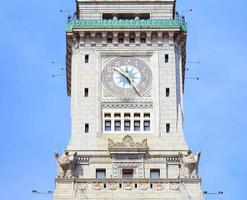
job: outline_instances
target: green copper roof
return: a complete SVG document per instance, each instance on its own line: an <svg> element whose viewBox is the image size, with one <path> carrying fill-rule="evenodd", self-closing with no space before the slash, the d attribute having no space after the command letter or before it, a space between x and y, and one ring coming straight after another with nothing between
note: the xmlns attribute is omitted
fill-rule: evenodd
<svg viewBox="0 0 247 200"><path fill-rule="evenodd" d="M94 29L166 29L179 28L181 31L186 32L187 30L187 26L185 22L181 20L177 19L173 20L174 19L152 19L150 20L72 20L67 24L66 31L68 32L72 32L73 28Z"/></svg>

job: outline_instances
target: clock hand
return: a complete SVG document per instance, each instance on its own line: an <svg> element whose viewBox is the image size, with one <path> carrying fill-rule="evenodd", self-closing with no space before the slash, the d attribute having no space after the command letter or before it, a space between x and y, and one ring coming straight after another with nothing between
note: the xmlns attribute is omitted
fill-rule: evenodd
<svg viewBox="0 0 247 200"><path fill-rule="evenodd" d="M133 87L135 91L136 91L139 96L141 96L139 91L136 86L133 79L129 76L129 74L125 72L125 74L124 72L125 76L129 81Z"/></svg>
<svg viewBox="0 0 247 200"><path fill-rule="evenodd" d="M138 95L141 96L139 91L135 85L133 79L128 76L130 75L121 69L114 67L114 70L117 71L126 78L127 78L127 79L131 84Z"/></svg>
<svg viewBox="0 0 247 200"><path fill-rule="evenodd" d="M127 78L127 76L125 72L118 68L114 67L114 70L118 72L122 75Z"/></svg>
<svg viewBox="0 0 247 200"><path fill-rule="evenodd" d="M137 93L140 97L141 96L139 91L135 85L133 79L132 79L129 77L127 77L128 79L131 83L134 89Z"/></svg>

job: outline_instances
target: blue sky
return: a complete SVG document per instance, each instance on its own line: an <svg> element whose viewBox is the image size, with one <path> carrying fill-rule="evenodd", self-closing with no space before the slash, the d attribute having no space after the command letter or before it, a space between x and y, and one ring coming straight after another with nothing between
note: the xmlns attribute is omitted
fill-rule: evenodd
<svg viewBox="0 0 247 200"><path fill-rule="evenodd" d="M19 1L9 0L1 3L0 12L0 57L1 61L0 96L0 109L1 113L0 130L2 149L0 156L0 175L1 179L0 188L1 199L16 200L37 200L50 199L50 196L38 196L31 193L32 189L43 191L53 190L56 171L56 164L54 158L54 150L62 151L66 147L70 134L70 99L66 95L65 75L53 79L51 74L66 74L60 69L66 67L62 64L51 65L52 60L63 62L65 55L65 25L67 13L59 13L60 8L74 12L74 1L57 0L47 1L49 0L35 1L25 0ZM202 150L202 157L200 167L200 173L203 178L203 189L212 192L221 190L225 192L223 196L206 196L207 200L222 199L227 200L244 199L246 186L247 171L246 118L247 108L246 104L247 94L247 68L245 63L247 48L247 38L245 34L247 29L247 3L242 0L229 1L209 0L205 1L191 0L178 0L178 10L180 11L192 8L192 13L185 13L188 24L187 61L200 61L201 64L188 64L187 77L200 77L200 81L187 80L185 88L185 135L189 145L193 151Z"/></svg>

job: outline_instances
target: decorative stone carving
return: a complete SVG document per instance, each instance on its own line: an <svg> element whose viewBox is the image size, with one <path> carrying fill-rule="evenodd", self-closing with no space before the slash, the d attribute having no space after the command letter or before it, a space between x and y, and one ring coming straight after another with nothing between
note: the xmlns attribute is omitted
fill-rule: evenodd
<svg viewBox="0 0 247 200"><path fill-rule="evenodd" d="M181 176L185 178L198 178L198 166L200 158L200 156L201 152L199 152L193 156L191 149L190 151L189 149L187 155L184 155L180 153L181 159L181 168L182 166L181 172Z"/></svg>
<svg viewBox="0 0 247 200"><path fill-rule="evenodd" d="M117 183L113 182L109 182L108 186L110 190L116 190L117 188Z"/></svg>
<svg viewBox="0 0 247 200"><path fill-rule="evenodd" d="M78 189L81 190L85 190L87 186L87 184L85 183L78 183Z"/></svg>
<svg viewBox="0 0 247 200"><path fill-rule="evenodd" d="M179 184L177 183L171 183L170 186L170 190L179 190Z"/></svg>
<svg viewBox="0 0 247 200"><path fill-rule="evenodd" d="M101 190L102 188L102 184L101 184L97 182L98 183L93 183L92 186L93 189L96 190Z"/></svg>
<svg viewBox="0 0 247 200"><path fill-rule="evenodd" d="M123 138L122 142L114 142L110 139L108 139L108 149L140 149L138 148L142 149L146 149L146 150L148 149L147 140L148 139L145 139L141 142L134 142L131 136L128 135Z"/></svg>
<svg viewBox="0 0 247 200"><path fill-rule="evenodd" d="M127 190L132 190L133 188L133 183L132 183L126 182L128 183L124 183L124 188Z"/></svg>
<svg viewBox="0 0 247 200"><path fill-rule="evenodd" d="M143 190L148 190L149 184L147 183L140 183L140 189Z"/></svg>
<svg viewBox="0 0 247 200"><path fill-rule="evenodd" d="M68 150L65 150L63 155L61 157L56 151L55 153L55 157L57 161L58 174L57 178L73 178L74 176L75 166L75 162L77 153L75 152L74 154L70 155Z"/></svg>
<svg viewBox="0 0 247 200"><path fill-rule="evenodd" d="M155 188L158 190L163 190L164 186L164 184L159 182L157 183L155 183Z"/></svg>

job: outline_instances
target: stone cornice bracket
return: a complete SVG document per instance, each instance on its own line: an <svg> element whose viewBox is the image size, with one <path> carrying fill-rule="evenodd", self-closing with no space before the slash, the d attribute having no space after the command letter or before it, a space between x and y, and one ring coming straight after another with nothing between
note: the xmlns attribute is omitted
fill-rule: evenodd
<svg viewBox="0 0 247 200"><path fill-rule="evenodd" d="M115 142L108 138L108 150L111 155L114 154L140 154L144 155L148 152L149 148L147 144L147 139L142 140L142 142L134 142L132 137L128 135L123 138L122 142Z"/></svg>
<svg viewBox="0 0 247 200"><path fill-rule="evenodd" d="M80 32L79 35L79 44L82 46L86 45L85 44L84 35L85 37L85 32Z"/></svg>
<svg viewBox="0 0 247 200"><path fill-rule="evenodd" d="M168 33L169 35L169 45L172 46L174 45L174 32L170 32Z"/></svg>

